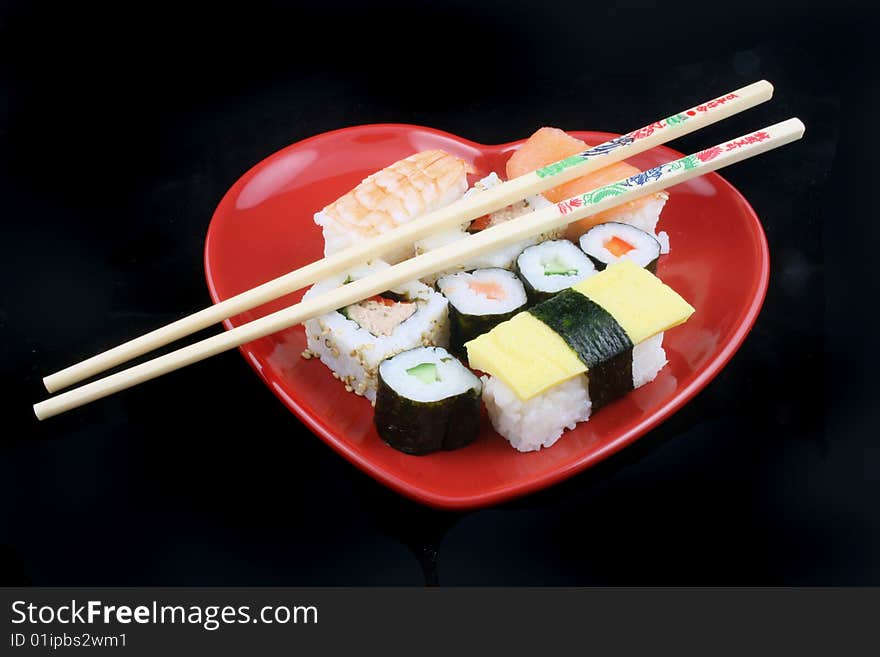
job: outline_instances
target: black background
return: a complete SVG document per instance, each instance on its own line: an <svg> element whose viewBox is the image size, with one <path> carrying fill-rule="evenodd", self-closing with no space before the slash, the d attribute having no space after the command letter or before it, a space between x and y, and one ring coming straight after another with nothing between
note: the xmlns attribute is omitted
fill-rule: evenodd
<svg viewBox="0 0 880 657"><path fill-rule="evenodd" d="M877 16L853 3L821 9L798 4L711 4L467 3L374 5L328 2L313 6L255 0L233 7L153 3L14 3L3 5L0 31L0 583L46 585L278 585L561 584L880 584L880 441L876 427L876 216ZM233 352L44 423L34 420L29 406L44 397L41 376L209 303L202 270L203 239L211 214L225 191L251 165L292 142L320 132L360 123L401 122L430 125L486 144L522 138L541 125L622 132L763 77L777 85L774 101L672 144L685 153L797 114L808 125L805 140L724 172L761 215L771 247L772 271L767 301L751 336L721 375L674 417L620 454L557 487L492 509L466 514L434 512L398 497L350 466L298 423Z"/></svg>

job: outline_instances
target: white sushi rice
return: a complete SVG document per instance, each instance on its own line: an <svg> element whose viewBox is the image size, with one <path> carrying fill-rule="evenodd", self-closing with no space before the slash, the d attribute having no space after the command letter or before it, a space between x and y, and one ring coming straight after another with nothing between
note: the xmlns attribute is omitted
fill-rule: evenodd
<svg viewBox="0 0 880 657"><path fill-rule="evenodd" d="M634 211L629 209L625 205L616 212L612 209L609 213L607 221L626 223L634 226L654 236L661 243L661 254L668 254L670 250L670 243L668 234L663 231L657 232L657 226L662 211L669 197L667 192L658 192L652 200Z"/></svg>
<svg viewBox="0 0 880 657"><path fill-rule="evenodd" d="M336 374L338 378L354 392L374 402L378 383L378 367L383 360L403 351L421 346L448 345L449 334L447 301L442 295L416 280L391 291L417 303L416 312L396 327L391 335L376 336L339 312L335 311L305 322L308 350ZM378 261L317 283L303 296L304 300L337 288L348 280L356 280L389 266L388 262Z"/></svg>
<svg viewBox="0 0 880 657"><path fill-rule="evenodd" d="M493 315L509 313L526 304L527 299L523 284L512 272L497 268L492 268L446 275L437 282L438 289L460 313L468 315ZM498 284L504 292L504 297L500 299L491 299L473 290L470 286L470 282Z"/></svg>
<svg viewBox="0 0 880 657"><path fill-rule="evenodd" d="M656 235L656 237L661 246L661 250L660 251L661 255L669 254L670 250L670 239L668 233L664 231L659 231Z"/></svg>
<svg viewBox="0 0 880 657"><path fill-rule="evenodd" d="M507 439L514 448L521 452L535 451L543 447L551 447L559 438L565 429L573 429L578 422L586 421L590 415L591 406L586 375L579 375L552 388L544 393L524 402L497 377L483 376L483 397L492 425L498 433Z"/></svg>
<svg viewBox="0 0 880 657"><path fill-rule="evenodd" d="M517 265L522 277L529 281L533 288L542 292L554 293L570 287L576 283L596 273L596 269L591 260L576 246L567 240L551 240L526 248L517 259ZM570 274L559 274L547 275L545 268L551 264L563 265L565 269L574 272Z"/></svg>
<svg viewBox="0 0 880 657"><path fill-rule="evenodd" d="M496 377L483 376L483 398L492 424L496 431L511 443L514 448L521 452L534 451L553 445L566 429L573 429L577 423L589 420L591 409L588 373L572 378L526 401L521 400L512 390ZM663 332L633 347L633 387L638 388L654 380L667 361L662 345Z"/></svg>
<svg viewBox="0 0 880 657"><path fill-rule="evenodd" d="M609 215L607 220L630 224L656 237L656 229L662 210L668 199L668 193L662 192L655 195L653 199L634 211L624 205L617 214L612 210Z"/></svg>
<svg viewBox="0 0 880 657"><path fill-rule="evenodd" d="M662 332L633 347L633 363L632 368L634 389L652 382L663 367L667 364L666 354L662 346L663 334Z"/></svg>
<svg viewBox="0 0 880 657"><path fill-rule="evenodd" d="M406 351L382 362L379 368L382 380L400 396L418 402L433 402L459 395L470 389L474 390L479 394L481 387L481 381L457 359L441 347L424 347ZM433 363L436 368L437 380L431 383L425 383L419 377L412 375L407 371L425 363Z"/></svg>
<svg viewBox="0 0 880 657"><path fill-rule="evenodd" d="M496 172L493 171L483 178L478 181L469 189L464 193L463 197L467 198L483 191L485 191L503 182Z"/></svg>
<svg viewBox="0 0 880 657"><path fill-rule="evenodd" d="M448 270L422 279L429 284L433 284L436 279L447 273L477 269L492 268L512 269L519 254L527 247L559 236L562 231L553 231L520 241L494 250L468 260ZM519 202L490 214L492 222L499 223L533 211L549 207L551 204L543 195L537 194L526 198ZM435 234L414 242L415 255L419 255L468 237L467 225ZM465 198L489 189L502 182L497 173L493 172L478 182L464 194Z"/></svg>

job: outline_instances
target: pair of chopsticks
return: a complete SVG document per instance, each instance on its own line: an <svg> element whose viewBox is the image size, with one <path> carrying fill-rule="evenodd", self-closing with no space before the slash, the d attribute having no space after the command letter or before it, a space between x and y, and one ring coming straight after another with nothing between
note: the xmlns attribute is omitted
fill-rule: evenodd
<svg viewBox="0 0 880 657"><path fill-rule="evenodd" d="M452 267L487 252L567 224L800 139L806 129L800 120L793 118L740 137L489 228L467 238L410 259L366 277L248 323L35 404L34 411L39 420L46 419L175 370L414 280ZM454 227L515 202L714 123L770 99L774 88L768 81L759 81L532 172L446 206L375 238L345 249L46 377L43 382L49 392L55 392L185 336L403 246L435 232Z"/></svg>

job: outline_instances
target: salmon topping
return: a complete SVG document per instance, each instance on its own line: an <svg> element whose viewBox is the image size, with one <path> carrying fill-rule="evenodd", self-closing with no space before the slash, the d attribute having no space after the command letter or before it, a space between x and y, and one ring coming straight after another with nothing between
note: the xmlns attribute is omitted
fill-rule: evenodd
<svg viewBox="0 0 880 657"><path fill-rule="evenodd" d="M515 178L588 149L590 145L556 128L544 127L535 132L521 147L512 154L506 165L507 179ZM552 202L556 203L639 173L639 169L623 161L619 161L596 170L588 174L543 192L544 196ZM637 198L619 206L606 210L572 223L566 233L569 238L574 239L593 226L613 219L622 211L635 212L665 193L660 192Z"/></svg>

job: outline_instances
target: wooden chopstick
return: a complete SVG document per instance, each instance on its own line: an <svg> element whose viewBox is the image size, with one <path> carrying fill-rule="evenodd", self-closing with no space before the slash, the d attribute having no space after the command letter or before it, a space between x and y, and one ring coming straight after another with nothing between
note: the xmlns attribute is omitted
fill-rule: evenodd
<svg viewBox="0 0 880 657"><path fill-rule="evenodd" d="M772 97L773 85L763 80L693 107L594 147L584 152L468 197L416 219L393 230L312 263L138 337L45 377L42 381L49 392L57 391L231 317L293 292L303 287L404 246L433 233L454 227L532 195L536 194L704 127L768 100Z"/></svg>
<svg viewBox="0 0 880 657"><path fill-rule="evenodd" d="M629 201L765 152L801 138L805 128L798 118L788 120L676 160L485 230L477 234L421 255L249 323L77 388L34 405L35 415L42 420L99 399L230 349L277 332L299 323L427 275L447 269L486 252L565 225Z"/></svg>

